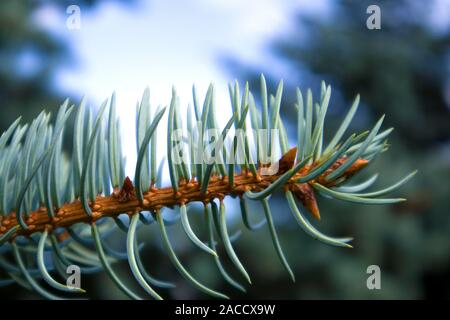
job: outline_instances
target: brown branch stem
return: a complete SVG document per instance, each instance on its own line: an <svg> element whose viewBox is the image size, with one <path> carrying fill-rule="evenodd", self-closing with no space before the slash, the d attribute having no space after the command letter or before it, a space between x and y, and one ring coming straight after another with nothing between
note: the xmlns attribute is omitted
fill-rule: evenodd
<svg viewBox="0 0 450 320"><path fill-rule="evenodd" d="M247 191L262 191L285 172L282 171L274 175L266 176L260 175L256 176L245 172L235 175L234 186L230 188L227 177L212 176L205 194L201 193L199 184L195 181L181 182L176 195L171 187L157 189L153 187L144 194L144 200L141 204L136 198L133 192L123 195L126 183L120 192L117 187L113 194L107 196L99 195L90 206L93 212L93 217L88 216L83 209L80 200L69 203L56 210L56 216L51 219L47 213L47 209L43 206L30 214L26 221L29 229L24 229L19 226L14 211L6 216L0 216L0 236L17 226L17 231L10 237L9 242L19 235L28 236L37 232L41 232L46 229L50 231L62 227L69 227L78 223L91 223L103 217L115 217L124 213L132 214L141 211L157 212L161 207L171 207L181 204L186 204L190 202L199 201L206 204L215 199L222 199L226 196L241 196ZM307 174L315 165L306 165L286 183L284 188L296 192L299 199L309 199L312 194L298 194L307 192L311 193L312 188L298 188L299 184L294 181ZM333 186L335 182L326 182L324 177L344 162L345 158L341 158L320 176L304 185L316 182L326 186ZM358 171L367 164L368 160L360 159L343 173L343 180Z"/></svg>

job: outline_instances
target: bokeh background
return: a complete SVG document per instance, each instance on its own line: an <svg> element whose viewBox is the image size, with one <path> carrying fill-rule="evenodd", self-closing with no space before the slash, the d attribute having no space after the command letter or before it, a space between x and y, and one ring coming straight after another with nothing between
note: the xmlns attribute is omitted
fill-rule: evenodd
<svg viewBox="0 0 450 320"><path fill-rule="evenodd" d="M170 234L179 256L191 272L213 287L222 290L234 298L315 299L387 299L450 298L450 0L416 1L249 0L189 1L99 0L74 1L2 0L0 4L0 129L4 130L19 114L29 121L43 109L55 110L66 96L76 103L86 94L93 109L116 90L127 159L127 172L133 172L134 146L134 112L136 103L146 86L150 87L152 104L168 104L172 85L176 86L186 107L193 82L204 94L210 81L216 83L218 107L224 120L231 114L226 83L238 79L242 85L248 79L252 93L258 96L258 74L264 73L272 90L281 78L286 85L281 112L293 136L293 103L295 87L311 88L318 97L321 79L331 84L333 90L327 130L328 137L336 127L356 94L361 93L362 104L353 124L354 131L367 128L383 113L387 114L385 127L396 127L390 139L390 150L377 159L368 171L382 173L378 186L397 180L416 168L420 173L397 193L408 198L408 202L392 206L364 206L323 199L319 203L323 217L318 227L331 235L354 235L354 250L328 247L304 235L293 220L285 202L273 198L272 207L285 253L297 277L297 283L292 283L276 257L267 228L252 232L245 230L238 214L229 214L233 229L242 229L243 235L234 246L253 279L253 284L245 295L227 286L218 273L212 260L189 244L179 225L170 226ZM147 242L142 254L146 267L161 278L175 280L177 289L161 292L168 298L207 298L182 279L161 250L157 229L141 230L141 240ZM82 285L97 299L124 299L105 274L83 276ZM382 274L382 290L367 290L367 266L379 264ZM381 30L370 30L366 28L367 6L377 4L381 9ZM16 285L0 289L0 296L20 299L39 298L33 293ZM79 30L66 28L69 5L79 5L81 21ZM140 292L125 261L114 266L132 288ZM262 217L261 207L253 206L251 218L255 221ZM123 239L118 237L114 243L121 251L125 248ZM201 226L202 215L193 213L191 219ZM243 282L226 259L227 268L233 276Z"/></svg>

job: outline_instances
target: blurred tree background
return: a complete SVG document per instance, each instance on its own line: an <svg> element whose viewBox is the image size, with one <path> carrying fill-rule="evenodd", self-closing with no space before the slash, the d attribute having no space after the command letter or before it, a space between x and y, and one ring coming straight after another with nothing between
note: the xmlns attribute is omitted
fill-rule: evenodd
<svg viewBox="0 0 450 320"><path fill-rule="evenodd" d="M397 194L407 195L408 202L395 206L365 207L343 204L331 204L326 201L320 203L324 217L320 224L335 234L355 235L355 249L348 252L324 248L310 240L301 241L295 233L285 235L287 245L301 248L289 255L296 265L299 291L293 295L308 298L450 298L450 236L449 195L450 164L448 160L450 151L450 30L435 30L430 24L427 15L431 6L429 2L407 1L335 1L331 15L324 18L299 16L295 30L273 43L270 50L283 62L290 71L287 87L299 86L304 90L311 85L318 97L321 79L331 84L334 91L327 121L330 135L336 127L357 93L361 94L362 105L355 120L353 129L358 130L371 126L380 115L386 114L385 125L396 128L389 140L391 148L377 160L371 170L381 173L381 182L394 181L417 167L420 173ZM235 72L242 72L241 80L250 79L253 90L258 89L260 68L227 57L226 64ZM365 265L378 264L382 271L383 290L377 292L366 290L364 280ZM372 4L380 5L381 12L381 30L366 29L366 8ZM294 96L287 96L283 111L286 119L295 119ZM279 79L277 72L266 65L265 74L269 79ZM286 286L274 286L269 289L274 292L282 296Z"/></svg>
<svg viewBox="0 0 450 320"><path fill-rule="evenodd" d="M2 112L2 116L0 120L0 127L2 131L19 116L23 116L25 120L30 120L44 108L56 109L63 96L53 90L51 80L56 67L62 63L62 59L68 59L70 54L66 49L61 39L57 39L37 27L32 18L32 14L40 2L31 0L21 1L6 0L0 2L0 97Z"/></svg>
<svg viewBox="0 0 450 320"><path fill-rule="evenodd" d="M22 116L24 120L28 122L44 109L53 111L57 109L64 99L70 95L55 89L55 73L61 66L68 66L76 62L69 49L65 40L39 26L33 14L40 8L50 3L64 11L74 1L66 0L57 1L39 0L6 0L0 2L0 96L2 117L0 119L0 130L2 131L10 125L17 117ZM88 10L103 0L82 0L75 3ZM115 0L125 2L132 2L129 0Z"/></svg>
<svg viewBox="0 0 450 320"><path fill-rule="evenodd" d="M381 114L386 113L385 126L396 127L390 139L391 148L374 162L366 174L380 172L379 186L397 180L417 168L420 173L397 193L408 198L407 202L394 206L365 206L319 200L323 221L314 224L329 235L354 236L354 249L350 250L325 246L304 235L295 223L284 200L274 199L272 205L280 235L280 240L297 279L294 285L277 259L266 226L256 232L248 232L240 221L232 227L243 229L243 235L235 245L254 282L246 294L233 290L221 279L209 258L180 239L176 251L194 275L198 275L213 287L223 290L234 298L336 298L340 299L417 298L450 298L450 218L449 214L450 146L450 30L434 30L426 20L428 2L399 0L395 1L342 1L334 1L329 16L324 17L299 15L293 30L269 46L270 50L290 71L289 78L285 78L285 98L282 105L282 114L286 120L294 119L294 88L299 84L302 90L311 86L317 98L322 78L331 85L333 90L328 119L328 136L334 131L357 93L361 94L361 105L352 129L361 130L371 126ZM1 131L21 114L28 121L44 108L55 110L67 94L54 90L53 77L57 68L73 60L63 40L40 29L33 23L32 14L44 1L26 0L22 1L6 0L0 2L0 92L1 112L0 127ZM164 254L152 251L143 261L166 279L176 279L177 289L160 293L173 298L205 298L176 274ZM225 70L243 81L249 79L252 90L257 97L259 72L264 72L274 92L278 76L276 67L249 65L231 57L225 57ZM83 287L99 298L122 298L104 274L83 278ZM367 30L365 9L373 3L381 7L381 30ZM379 265L382 272L382 290L367 290L367 267L373 264ZM36 297L21 291L8 291L8 297ZM262 217L262 208L254 205L252 218L255 222ZM136 287L125 260L122 274ZM172 243L177 241L181 226L172 226ZM226 268L238 280L239 275L228 261ZM64 9L71 1L54 1ZM201 215L193 215L193 224L201 221ZM83 1L84 5L93 6L99 1ZM288 131L293 137L295 128L288 126Z"/></svg>

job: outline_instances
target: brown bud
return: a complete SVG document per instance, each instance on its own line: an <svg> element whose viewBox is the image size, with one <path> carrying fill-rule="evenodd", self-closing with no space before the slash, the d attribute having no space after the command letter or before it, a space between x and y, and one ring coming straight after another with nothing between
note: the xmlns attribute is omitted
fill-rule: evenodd
<svg viewBox="0 0 450 320"><path fill-rule="evenodd" d="M281 174L284 173L292 168L294 165L297 152L297 147L294 147L285 153L279 161L279 168L278 172Z"/></svg>
<svg viewBox="0 0 450 320"><path fill-rule="evenodd" d="M312 188L309 184L305 183L301 183L303 184L294 184L291 189L294 194L299 200L306 209L310 211L313 216L319 220L320 220L320 213L315 196L314 192Z"/></svg>
<svg viewBox="0 0 450 320"><path fill-rule="evenodd" d="M122 203L122 202L126 202L137 199L136 198L136 196L135 189L132 182L128 176L127 176L120 191L117 196L118 201Z"/></svg>

